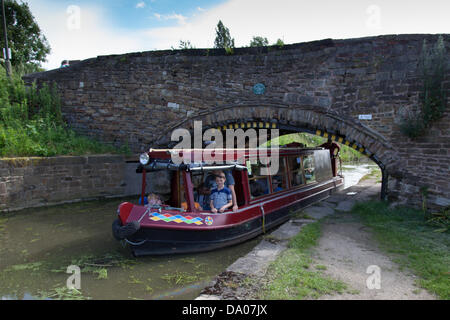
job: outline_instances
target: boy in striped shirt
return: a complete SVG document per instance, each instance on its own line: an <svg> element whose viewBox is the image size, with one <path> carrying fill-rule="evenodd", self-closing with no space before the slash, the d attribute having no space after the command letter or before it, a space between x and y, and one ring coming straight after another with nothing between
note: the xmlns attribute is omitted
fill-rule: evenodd
<svg viewBox="0 0 450 320"><path fill-rule="evenodd" d="M218 212L222 213L233 205L232 198L232 194L230 190L225 185L226 178L223 171L219 171L219 172L216 176L216 180L217 188L212 189L210 197L210 203L211 210L214 214Z"/></svg>

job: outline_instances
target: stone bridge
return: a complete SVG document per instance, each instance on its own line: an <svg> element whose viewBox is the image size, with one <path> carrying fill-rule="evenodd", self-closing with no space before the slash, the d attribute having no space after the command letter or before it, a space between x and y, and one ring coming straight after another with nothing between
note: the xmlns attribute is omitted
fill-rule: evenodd
<svg viewBox="0 0 450 320"><path fill-rule="evenodd" d="M236 48L231 54L222 49L201 49L143 52L118 55L101 56L76 63L69 67L26 76L24 81L56 82L62 95L62 112L69 123L77 132L117 145L128 144L132 150L138 152L153 147L170 145L171 132L178 127L192 130L194 120L202 121L203 129L214 128L225 129L229 128L268 127L280 128L280 133L303 132L318 134L351 146L373 159L383 171L383 194L414 206L422 202L420 187L429 187L428 203L433 206L445 206L450 204L450 122L448 109L423 137L412 140L400 132L399 123L403 116L418 108L422 84L418 64L424 39L430 45L436 43L437 35L389 35L385 36L342 40L324 40L276 47L252 48ZM450 35L443 35L448 57L450 52ZM450 92L449 72L443 85Z"/></svg>

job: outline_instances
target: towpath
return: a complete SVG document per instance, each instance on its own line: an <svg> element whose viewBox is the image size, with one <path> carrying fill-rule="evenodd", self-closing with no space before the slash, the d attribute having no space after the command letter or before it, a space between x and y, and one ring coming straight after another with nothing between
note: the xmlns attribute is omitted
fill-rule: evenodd
<svg viewBox="0 0 450 320"><path fill-rule="evenodd" d="M435 297L414 284L415 276L404 270L400 271L399 267L380 250L370 231L359 222L357 218L349 213L356 202L376 199L379 195L381 184L376 184L374 180L364 180L356 185L341 191L321 202L304 209L306 219L293 219L274 231L245 256L240 258L212 281L210 285L205 288L197 299L201 300L228 299L246 299L259 298L257 291L262 289L265 274L270 263L275 260L286 247L290 238L296 235L305 224L322 219L322 235L317 246L314 248L312 256L315 264L323 268L325 274L346 283L349 289L347 293L323 296L319 299L362 300L436 299ZM245 285L249 278L253 282L251 286Z"/></svg>

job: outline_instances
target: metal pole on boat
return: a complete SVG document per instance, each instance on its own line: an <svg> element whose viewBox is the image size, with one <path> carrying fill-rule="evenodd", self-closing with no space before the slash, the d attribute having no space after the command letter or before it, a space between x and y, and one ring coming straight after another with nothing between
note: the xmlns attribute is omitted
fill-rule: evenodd
<svg viewBox="0 0 450 320"><path fill-rule="evenodd" d="M142 183L141 200L141 204L144 205L144 200L146 184L146 170L147 169L143 168L142 173Z"/></svg>
<svg viewBox="0 0 450 320"><path fill-rule="evenodd" d="M6 74L8 78L10 78L12 73L11 68L10 58L9 53L8 41L7 32L6 17L4 0L2 0L2 7L3 27L4 31L5 47L5 60Z"/></svg>

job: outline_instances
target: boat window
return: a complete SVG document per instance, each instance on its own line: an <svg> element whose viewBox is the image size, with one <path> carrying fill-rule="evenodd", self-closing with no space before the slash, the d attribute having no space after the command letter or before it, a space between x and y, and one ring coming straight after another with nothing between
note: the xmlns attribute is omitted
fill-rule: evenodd
<svg viewBox="0 0 450 320"><path fill-rule="evenodd" d="M303 158L303 164L306 183L311 183L316 181L315 172L314 156L312 155L308 155Z"/></svg>
<svg viewBox="0 0 450 320"><path fill-rule="evenodd" d="M286 167L285 162L285 158L279 158L279 169L277 173L271 177L272 187L272 192L277 192L285 190L288 188L287 177Z"/></svg>
<svg viewBox="0 0 450 320"><path fill-rule="evenodd" d="M290 179L291 183L291 186L296 186L301 185L305 183L304 181L302 169L302 165L301 161L303 159L299 156L290 156L286 159L288 160L289 174Z"/></svg>
<svg viewBox="0 0 450 320"><path fill-rule="evenodd" d="M252 199L268 194L270 191L269 184L269 180L267 175L262 175L260 170L266 166L262 164L256 160L247 160L246 165L249 178L249 184L251 199Z"/></svg>

